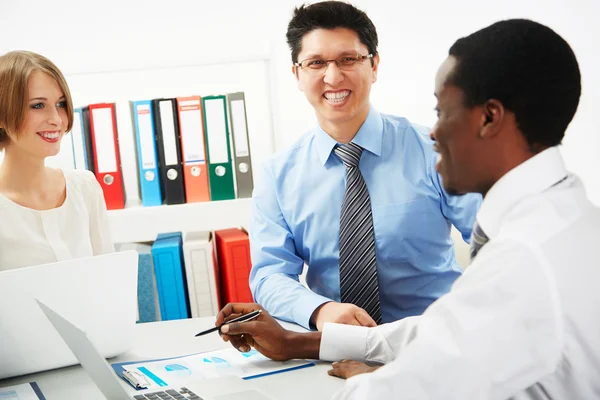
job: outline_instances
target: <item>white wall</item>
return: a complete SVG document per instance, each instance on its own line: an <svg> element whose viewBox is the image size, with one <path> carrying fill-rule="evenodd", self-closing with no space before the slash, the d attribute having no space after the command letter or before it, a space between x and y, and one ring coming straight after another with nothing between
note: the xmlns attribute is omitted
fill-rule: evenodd
<svg viewBox="0 0 600 400"><path fill-rule="evenodd" d="M55 61L72 82L97 78L109 85L112 72L122 77L140 70L148 74L180 67L195 68L210 62L262 57L266 54L272 59L266 70L269 78L274 137L253 131L252 152L261 153L263 148L281 148L291 143L316 122L312 110L296 87L290 68L291 61L285 42L285 30L294 5L302 3L295 0L220 1L184 0L169 2L162 0L133 1L109 0L94 3L75 0L64 0L60 2L0 0L0 53L15 49L28 49L42 53ZM433 76L438 66L446 56L448 48L458 38L500 19L516 17L530 18L549 25L568 40L578 56L583 76L583 93L578 113L568 131L563 150L569 168L581 176L593 201L600 205L600 149L599 128L594 115L600 107L600 59L597 42L600 37L600 2L596 0L509 0L493 3L472 0L400 2L386 0L354 1L369 13L379 31L381 61L379 79L372 90L372 102L380 111L403 115L416 122L427 125L434 124ZM127 96L126 83L121 81L113 88L116 98Z"/></svg>

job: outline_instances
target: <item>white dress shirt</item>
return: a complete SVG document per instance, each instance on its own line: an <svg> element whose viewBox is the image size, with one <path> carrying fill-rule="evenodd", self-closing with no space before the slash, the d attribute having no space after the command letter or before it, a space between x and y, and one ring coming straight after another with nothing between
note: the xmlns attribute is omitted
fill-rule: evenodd
<svg viewBox="0 0 600 400"><path fill-rule="evenodd" d="M39 211L16 204L4 196L0 194L0 271L113 252L114 248L107 220L107 213L102 190L92 173L88 171L72 170L63 170L66 182L66 199L62 205L54 209Z"/></svg>
<svg viewBox="0 0 600 400"><path fill-rule="evenodd" d="M422 316L409 318L372 329L325 323L319 356L326 360L350 359L387 364L375 372L351 377L334 399L384 399L391 398L414 399L600 399L600 211L590 203L578 178L568 173L557 148L550 148L507 173L489 191L477 216L480 226L490 239L451 290L428 308Z"/></svg>

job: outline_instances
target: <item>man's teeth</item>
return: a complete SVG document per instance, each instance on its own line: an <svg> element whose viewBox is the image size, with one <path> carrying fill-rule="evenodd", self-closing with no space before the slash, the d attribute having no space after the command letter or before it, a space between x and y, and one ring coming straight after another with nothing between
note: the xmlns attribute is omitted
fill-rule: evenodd
<svg viewBox="0 0 600 400"><path fill-rule="evenodd" d="M338 103L343 101L350 93L350 91L345 91L343 92L327 93L324 95L326 99L330 101L331 102Z"/></svg>
<svg viewBox="0 0 600 400"><path fill-rule="evenodd" d="M53 133L40 133L40 137L41 136L48 139L55 139L59 137L59 133L57 132Z"/></svg>

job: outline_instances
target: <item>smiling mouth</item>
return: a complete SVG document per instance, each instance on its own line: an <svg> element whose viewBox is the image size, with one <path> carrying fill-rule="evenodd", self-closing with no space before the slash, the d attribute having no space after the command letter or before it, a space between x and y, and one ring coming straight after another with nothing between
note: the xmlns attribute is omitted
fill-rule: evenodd
<svg viewBox="0 0 600 400"><path fill-rule="evenodd" d="M60 137L60 132L58 131L46 131L42 132L37 132L37 133L44 141L48 142L53 143L58 141Z"/></svg>
<svg viewBox="0 0 600 400"><path fill-rule="evenodd" d="M332 92L324 92L323 97L331 104L340 104L347 100L351 93L351 91L349 90L342 90L344 91Z"/></svg>
<svg viewBox="0 0 600 400"><path fill-rule="evenodd" d="M442 164L442 155L438 153L439 155L439 156L436 161L435 166L435 170L439 173L440 173L440 169Z"/></svg>

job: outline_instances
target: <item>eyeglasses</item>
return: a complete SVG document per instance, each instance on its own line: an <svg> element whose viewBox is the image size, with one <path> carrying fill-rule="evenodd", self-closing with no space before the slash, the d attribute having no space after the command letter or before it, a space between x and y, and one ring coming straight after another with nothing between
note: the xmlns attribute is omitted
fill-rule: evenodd
<svg viewBox="0 0 600 400"><path fill-rule="evenodd" d="M334 62L339 69L347 71L352 70L358 63L362 63L364 59L369 59L373 58L373 54L363 55L357 54L355 55L343 55L335 59L330 60L318 59L308 59L294 63L294 65L314 75L320 74L324 74L330 62Z"/></svg>

